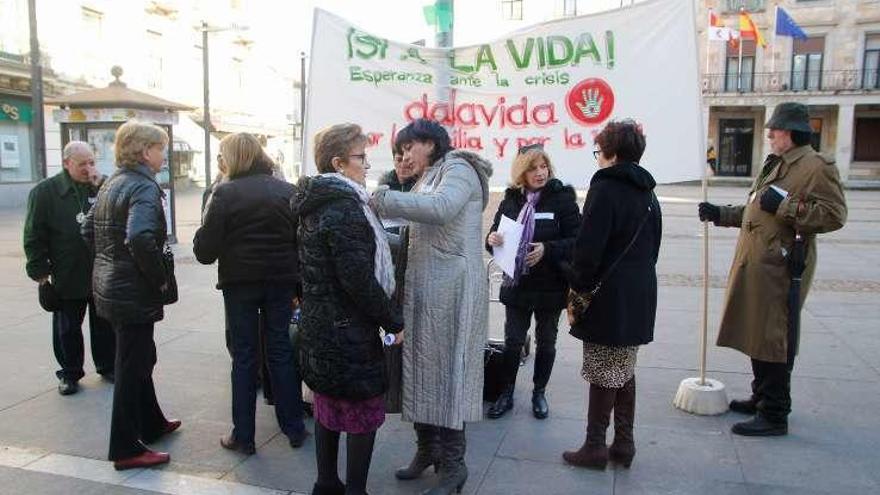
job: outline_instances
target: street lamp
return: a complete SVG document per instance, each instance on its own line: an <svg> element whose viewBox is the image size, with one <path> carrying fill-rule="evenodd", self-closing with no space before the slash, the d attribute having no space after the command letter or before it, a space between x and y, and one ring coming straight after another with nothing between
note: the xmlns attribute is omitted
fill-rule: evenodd
<svg viewBox="0 0 880 495"><path fill-rule="evenodd" d="M245 31L250 28L247 26L233 24L226 26L210 26L205 20L195 28L200 30L202 34L203 66L203 122L205 143L204 147L205 169L205 188L209 188L212 181L210 166L211 159L210 144L210 133L211 129L209 95L209 59L208 34L225 31Z"/></svg>

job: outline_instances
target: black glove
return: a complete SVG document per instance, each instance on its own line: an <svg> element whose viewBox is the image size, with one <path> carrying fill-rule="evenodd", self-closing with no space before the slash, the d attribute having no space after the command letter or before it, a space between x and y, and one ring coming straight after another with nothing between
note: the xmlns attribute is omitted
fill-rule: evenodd
<svg viewBox="0 0 880 495"><path fill-rule="evenodd" d="M701 202L698 206L698 211L699 217L701 221L710 221L716 224L720 221L720 216L721 212L720 207L707 202Z"/></svg>
<svg viewBox="0 0 880 495"><path fill-rule="evenodd" d="M760 197L760 206L762 210L775 215L784 197L772 187L768 187Z"/></svg>

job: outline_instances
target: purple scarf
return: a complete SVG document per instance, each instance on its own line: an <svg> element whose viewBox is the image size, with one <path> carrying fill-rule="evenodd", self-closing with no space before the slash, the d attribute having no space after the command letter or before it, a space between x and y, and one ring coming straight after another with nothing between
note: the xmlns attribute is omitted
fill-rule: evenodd
<svg viewBox="0 0 880 495"><path fill-rule="evenodd" d="M521 276L529 273L529 268L526 263L526 257L529 251L529 247L533 240L535 223L535 206L539 200L541 195L541 191L526 191L526 202L521 209L517 218L517 222L523 225L523 233L518 248L516 259L514 275L512 279L505 277L506 286L514 286L519 283Z"/></svg>

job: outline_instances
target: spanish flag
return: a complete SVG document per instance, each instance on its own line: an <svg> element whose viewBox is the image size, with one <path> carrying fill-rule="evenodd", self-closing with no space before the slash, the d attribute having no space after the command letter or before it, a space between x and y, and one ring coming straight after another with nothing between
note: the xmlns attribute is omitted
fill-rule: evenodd
<svg viewBox="0 0 880 495"><path fill-rule="evenodd" d="M743 39L750 38L754 39L759 46L766 47L767 44L754 22L747 12L741 9L739 16L739 23L740 37Z"/></svg>

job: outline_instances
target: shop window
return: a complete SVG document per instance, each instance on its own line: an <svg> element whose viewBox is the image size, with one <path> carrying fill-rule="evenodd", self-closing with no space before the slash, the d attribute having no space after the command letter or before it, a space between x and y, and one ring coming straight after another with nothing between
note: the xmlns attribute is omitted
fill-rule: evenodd
<svg viewBox="0 0 880 495"><path fill-rule="evenodd" d="M880 118L874 117L863 117L855 119L854 146L854 152L853 161L880 162L880 142L877 138L880 133Z"/></svg>

